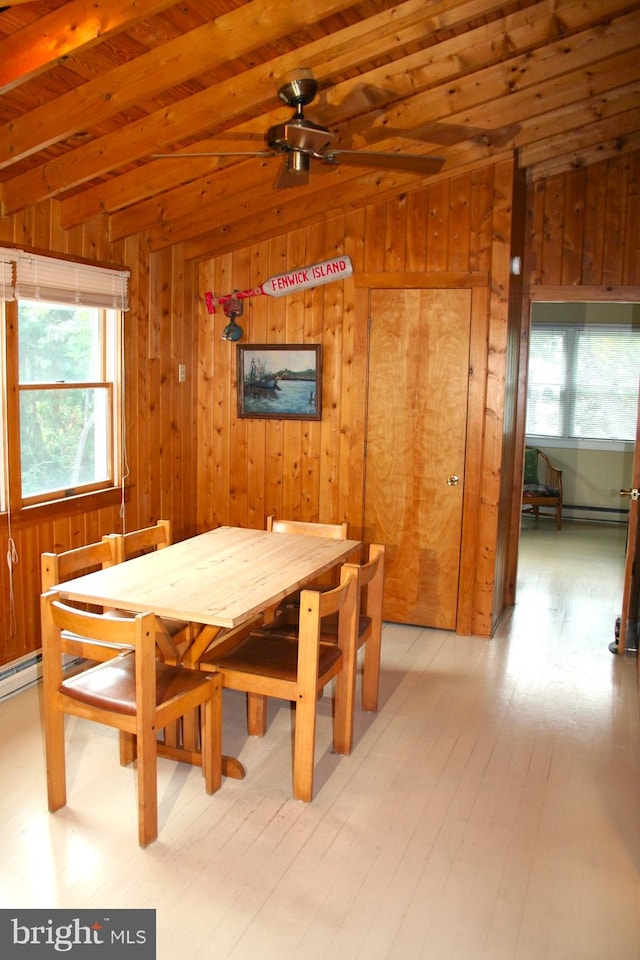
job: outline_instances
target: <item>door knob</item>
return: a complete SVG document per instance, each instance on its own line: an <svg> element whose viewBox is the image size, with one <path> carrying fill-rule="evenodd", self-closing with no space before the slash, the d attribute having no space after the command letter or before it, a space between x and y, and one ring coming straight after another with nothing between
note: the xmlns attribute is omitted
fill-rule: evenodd
<svg viewBox="0 0 640 960"><path fill-rule="evenodd" d="M640 489L636 488L629 489L620 489L620 496L628 496L633 501L637 501L640 497Z"/></svg>
<svg viewBox="0 0 640 960"><path fill-rule="evenodd" d="M457 485L459 481L459 477L457 475L451 474L453 475L449 475L447 479L447 483L449 486L453 486Z"/></svg>

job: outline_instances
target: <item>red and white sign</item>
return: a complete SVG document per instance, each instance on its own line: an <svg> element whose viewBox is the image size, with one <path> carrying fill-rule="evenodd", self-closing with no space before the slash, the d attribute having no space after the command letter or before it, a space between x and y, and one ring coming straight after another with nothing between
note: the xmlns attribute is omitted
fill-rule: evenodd
<svg viewBox="0 0 640 960"><path fill-rule="evenodd" d="M306 289L338 280L344 279L352 275L353 269L349 256L342 256L307 266L282 274L271 277L258 287L218 297L214 297L212 293L205 293L205 299L209 313L213 313L216 306L233 299L243 299L247 297L263 295L279 297L292 292Z"/></svg>

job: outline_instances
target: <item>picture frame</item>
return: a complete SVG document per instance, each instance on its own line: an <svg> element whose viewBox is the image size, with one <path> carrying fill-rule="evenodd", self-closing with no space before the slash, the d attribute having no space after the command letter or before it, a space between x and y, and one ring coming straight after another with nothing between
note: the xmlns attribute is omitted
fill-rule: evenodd
<svg viewBox="0 0 640 960"><path fill-rule="evenodd" d="M322 381L321 377L322 349L321 345L293 344L238 344L237 349L237 387L238 417L243 418L261 418L291 420L321 420Z"/></svg>

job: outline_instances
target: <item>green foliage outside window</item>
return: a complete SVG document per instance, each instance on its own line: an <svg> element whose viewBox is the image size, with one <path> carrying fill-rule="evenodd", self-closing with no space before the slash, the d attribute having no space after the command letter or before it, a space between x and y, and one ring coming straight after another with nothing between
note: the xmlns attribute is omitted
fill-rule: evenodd
<svg viewBox="0 0 640 960"><path fill-rule="evenodd" d="M23 497L27 498L60 490L65 492L107 480L109 475L109 388L105 380L103 310L21 300L19 304L20 435Z"/></svg>

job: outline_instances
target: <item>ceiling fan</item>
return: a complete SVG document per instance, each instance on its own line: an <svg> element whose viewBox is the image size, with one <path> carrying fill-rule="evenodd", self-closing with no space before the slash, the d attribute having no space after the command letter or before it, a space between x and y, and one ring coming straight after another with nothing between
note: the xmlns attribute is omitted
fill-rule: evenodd
<svg viewBox="0 0 640 960"><path fill-rule="evenodd" d="M245 152L225 152L154 154L154 158L170 158L183 160L187 157L283 157L284 163L275 185L277 189L303 185L307 183L312 159L334 166L345 164L428 174L437 173L445 162L443 157L384 152L345 150L331 150L330 145L335 134L326 128L305 118L303 109L315 99L319 86L310 69L300 67L278 89L278 98L294 110L294 115L286 122L270 126L265 137L268 150Z"/></svg>

